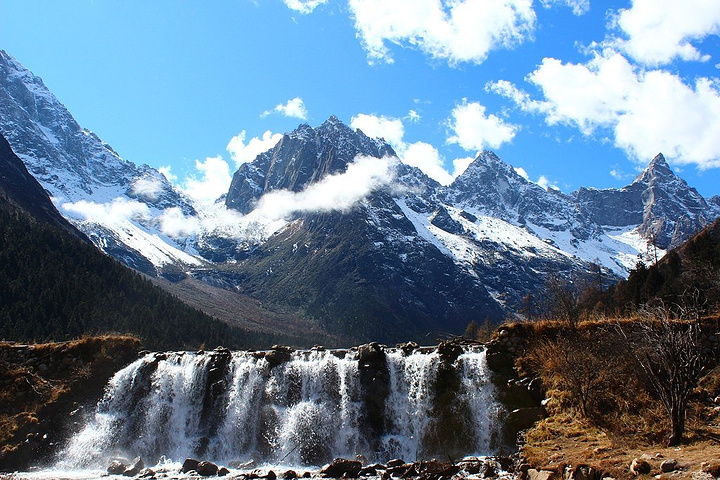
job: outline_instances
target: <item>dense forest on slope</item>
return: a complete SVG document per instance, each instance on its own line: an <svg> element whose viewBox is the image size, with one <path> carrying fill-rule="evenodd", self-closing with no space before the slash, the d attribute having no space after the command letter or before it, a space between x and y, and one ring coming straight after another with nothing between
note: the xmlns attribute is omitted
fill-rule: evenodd
<svg viewBox="0 0 720 480"><path fill-rule="evenodd" d="M231 326L194 309L152 284L139 274L125 267L99 251L57 211L44 189L28 171L22 161L12 150L6 139L0 134L0 339L20 341L64 340L80 336L113 332L127 333L139 337L148 349L193 349L203 345L209 348L219 345L235 348L269 347L274 341L285 340L284 336L253 333Z"/></svg>
<svg viewBox="0 0 720 480"><path fill-rule="evenodd" d="M660 301L677 310L675 314L686 317L697 316L717 310L720 305L720 218L678 248L670 251L654 265L647 266L640 261L627 278L603 292L595 288L589 289L580 300L582 310L589 313L599 313L610 316L631 314L639 308L650 303Z"/></svg>
<svg viewBox="0 0 720 480"><path fill-rule="evenodd" d="M35 221L0 197L0 338L21 341L61 340L88 334L119 332L137 335L148 349L197 348L204 344L208 349L220 345L236 348L269 346L271 339L236 329L193 309L154 286L147 280L74 237L51 226Z"/></svg>

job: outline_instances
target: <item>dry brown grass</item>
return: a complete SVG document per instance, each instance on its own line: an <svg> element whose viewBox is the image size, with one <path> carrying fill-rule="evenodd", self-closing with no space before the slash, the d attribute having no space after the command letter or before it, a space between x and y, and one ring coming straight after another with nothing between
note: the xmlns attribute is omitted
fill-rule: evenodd
<svg viewBox="0 0 720 480"><path fill-rule="evenodd" d="M70 341L23 345L12 342L0 342L0 352L13 349L27 352L24 354L49 364L50 359L58 360L68 356L81 359L81 362L58 369L48 369L41 371L38 367L38 361L32 364L26 360L14 361L0 360L0 459L17 449L26 436L36 431L44 412L53 411L54 406L71 402L69 393L74 389L85 389L88 385L87 379L101 372L107 376L106 370L116 368L116 356L127 357L128 353L139 349L140 343L137 338L125 335L105 335L96 337L85 337Z"/></svg>
<svg viewBox="0 0 720 480"><path fill-rule="evenodd" d="M527 442L522 448L522 453L526 462L536 468L561 472L568 466L588 465L614 478L621 479L635 478L629 470L632 459L649 455L652 468L651 476L660 475L660 463L666 459L678 460L679 470L673 474L664 474L663 478L692 478L692 473L701 471L705 468L704 463L720 460L720 442L699 437L690 439L679 447L668 448L653 442L644 442L635 437L626 435L622 436L609 435L602 429L593 426L574 417L555 415L541 422L527 433Z"/></svg>
<svg viewBox="0 0 720 480"><path fill-rule="evenodd" d="M659 475L662 460L672 458L678 461L680 469L672 474L663 474L663 478L691 478L693 472L714 469L712 462L720 460L720 405L714 401L720 394L720 364L706 374L693 393L684 441L679 447L669 448L664 446L669 426L666 413L642 376L632 364L632 358L614 343L612 324L619 323L629 329L637 319L629 319L581 322L574 331L566 325L551 321L511 324L510 328L524 333L528 343L525 354L518 357L517 366L522 375L539 375L547 386L549 399L547 406L550 416L526 432L526 442L522 448L522 456L531 467L561 472L567 466L589 465L615 478L633 478L628 468L632 459L646 454L653 469L652 475ZM713 332L717 331L720 317L713 316L703 319L704 326ZM585 408L580 405L584 394L586 403Z"/></svg>

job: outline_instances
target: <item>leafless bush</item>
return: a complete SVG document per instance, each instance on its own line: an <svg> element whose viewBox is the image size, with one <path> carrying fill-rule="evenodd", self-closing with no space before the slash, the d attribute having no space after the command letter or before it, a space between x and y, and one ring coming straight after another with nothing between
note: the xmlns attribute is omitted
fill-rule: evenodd
<svg viewBox="0 0 720 480"><path fill-rule="evenodd" d="M627 377L624 362L615 355L612 347L607 344L608 337L604 333L596 334L576 331L572 334L561 336L555 340L546 339L539 342L532 348L529 357L534 369L539 373L544 383L549 387L560 407L564 409L577 409L581 415L588 419L595 420L615 410L623 402L621 398L626 392L627 381L622 380Z"/></svg>
<svg viewBox="0 0 720 480"><path fill-rule="evenodd" d="M685 429L687 407L692 391L696 387L708 364L708 353L702 348L700 325L696 322L673 320L676 315L670 307L660 301L653 306L644 306L640 312L640 318L631 329L618 323L617 329L624 341L626 349L635 360L639 372L645 375L654 392L660 400L668 416L671 433L667 445L674 446L681 442Z"/></svg>

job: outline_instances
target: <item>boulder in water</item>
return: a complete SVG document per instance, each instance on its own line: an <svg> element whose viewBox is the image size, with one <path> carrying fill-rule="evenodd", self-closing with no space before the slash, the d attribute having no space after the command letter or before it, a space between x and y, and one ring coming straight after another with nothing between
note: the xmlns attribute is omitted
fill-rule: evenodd
<svg viewBox="0 0 720 480"><path fill-rule="evenodd" d="M278 345L273 345L270 351L265 354L265 358L268 362L271 369L283 363L290 361L292 357L294 350L290 347Z"/></svg>
<svg viewBox="0 0 720 480"><path fill-rule="evenodd" d="M136 457L132 462L122 473L123 475L128 477L135 476L139 474L141 470L143 470L145 466L144 461L140 457Z"/></svg>
<svg viewBox="0 0 720 480"><path fill-rule="evenodd" d="M359 476L376 476L378 471L376 467L372 466L368 466L362 468L359 473Z"/></svg>
<svg viewBox="0 0 720 480"><path fill-rule="evenodd" d="M233 461L229 462L228 466L235 469L242 470L251 468L255 466L256 462L253 460L250 460L246 461Z"/></svg>
<svg viewBox="0 0 720 480"><path fill-rule="evenodd" d="M113 460L108 467L107 472L112 475L122 475L127 468L126 464L119 460Z"/></svg>
<svg viewBox="0 0 720 480"><path fill-rule="evenodd" d="M402 351L405 356L409 355L416 350L420 348L418 344L414 342L409 342L405 343L402 343L397 345L397 349L398 348Z"/></svg>
<svg viewBox="0 0 720 480"><path fill-rule="evenodd" d="M463 346L459 340L454 339L441 342L440 343L437 348L437 351L443 361L449 363L453 363L463 352Z"/></svg>
<svg viewBox="0 0 720 480"><path fill-rule="evenodd" d="M181 469L181 473L186 473L192 470L195 471L200 463L200 461L195 459L190 458L186 458L183 464Z"/></svg>
<svg viewBox="0 0 720 480"><path fill-rule="evenodd" d="M156 474L157 473L153 470L148 468L145 468L139 472L138 477L139 478L154 478Z"/></svg>
<svg viewBox="0 0 720 480"><path fill-rule="evenodd" d="M322 468L319 472L323 477L338 478L344 476L356 479L362 467L361 462L354 460L340 458L336 458L333 462Z"/></svg>
<svg viewBox="0 0 720 480"><path fill-rule="evenodd" d="M217 475L219 469L217 465L211 462L207 461L201 461L195 469L199 475L204 476L210 476Z"/></svg>

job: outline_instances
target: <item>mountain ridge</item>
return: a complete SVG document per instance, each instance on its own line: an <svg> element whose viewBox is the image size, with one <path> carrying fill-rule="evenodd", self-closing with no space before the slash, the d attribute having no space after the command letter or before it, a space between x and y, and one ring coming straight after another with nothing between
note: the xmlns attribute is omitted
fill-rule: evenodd
<svg viewBox="0 0 720 480"><path fill-rule="evenodd" d="M574 193L581 212L596 222L605 225L620 226L637 225L640 234L664 250L678 246L692 234L707 225L720 214L720 210L714 207L695 190L673 172L661 152L647 166L630 184L620 189L595 189L581 188Z"/></svg>
<svg viewBox="0 0 720 480"><path fill-rule="evenodd" d="M0 132L12 131L13 147L52 197L62 214L89 237L97 247L135 269L176 283L200 281L218 290L218 298L238 292L248 294L274 311L290 312L332 335L368 339L377 331L388 333L383 340L395 340L400 331L420 339L427 331L461 333L461 322L492 320L516 313L525 295L538 293L549 278L556 275L575 283L590 282L600 267L607 283L623 277L640 260L650 261L650 246L663 250L681 241L720 213L720 197L706 200L671 171L663 156L656 157L633 183L621 189L581 189L570 194L545 189L527 179L492 152L484 150L450 186L441 186L418 169L400 162L390 144L348 127L334 115L315 128L305 123L287 134L272 148L237 168L227 193L212 206L194 203L151 166L133 166L87 130L83 130L38 79L3 52L0 56ZM47 152L56 152L61 161L48 163ZM264 210L271 197L274 217ZM108 170L99 173L105 159L109 159ZM37 97L44 106L36 116Z"/></svg>

